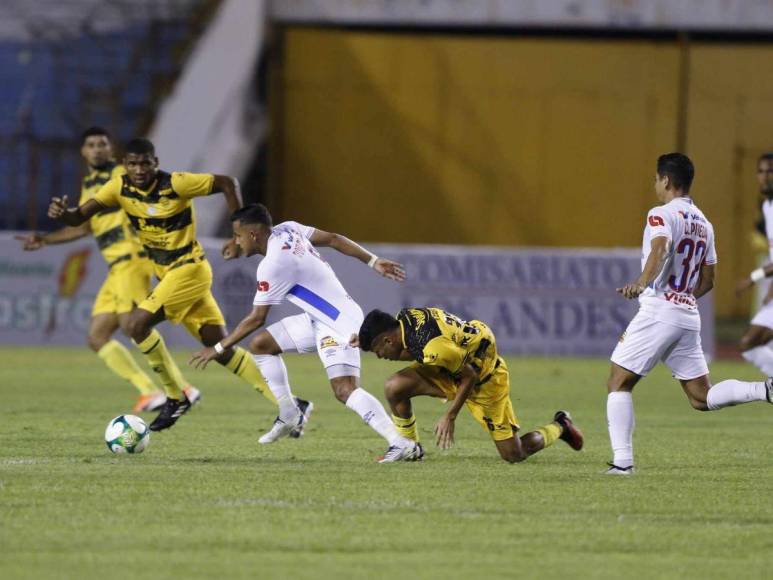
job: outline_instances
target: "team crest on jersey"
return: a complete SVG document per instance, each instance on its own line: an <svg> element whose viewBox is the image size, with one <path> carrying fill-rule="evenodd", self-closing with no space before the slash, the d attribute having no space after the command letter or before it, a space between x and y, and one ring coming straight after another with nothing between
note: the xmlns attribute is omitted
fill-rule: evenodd
<svg viewBox="0 0 773 580"><path fill-rule="evenodd" d="M259 281L257 285L257 290L260 292L268 292L269 290L270 285L268 281Z"/></svg>
<svg viewBox="0 0 773 580"><path fill-rule="evenodd" d="M320 348L322 349L339 346L338 345L338 343L333 337L329 336L325 336L327 337L323 337L320 341Z"/></svg>

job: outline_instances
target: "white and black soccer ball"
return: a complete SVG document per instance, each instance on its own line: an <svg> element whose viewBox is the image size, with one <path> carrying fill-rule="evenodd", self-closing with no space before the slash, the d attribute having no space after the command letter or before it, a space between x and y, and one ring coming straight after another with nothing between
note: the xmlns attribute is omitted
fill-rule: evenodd
<svg viewBox="0 0 773 580"><path fill-rule="evenodd" d="M121 415L111 420L108 424L105 433L105 439L107 446L111 452L118 454L123 454L128 453L132 454L141 453L148 445L150 438L150 431L144 421L139 417L132 415Z"/></svg>

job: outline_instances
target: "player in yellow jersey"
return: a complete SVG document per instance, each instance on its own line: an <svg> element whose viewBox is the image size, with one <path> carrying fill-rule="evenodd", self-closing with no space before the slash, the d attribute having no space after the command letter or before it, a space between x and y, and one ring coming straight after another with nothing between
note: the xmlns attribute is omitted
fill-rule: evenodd
<svg viewBox="0 0 773 580"><path fill-rule="evenodd" d="M78 227L66 227L50 233L18 236L27 251L38 250L45 246L70 242L92 234L110 270L97 295L93 308L87 339L89 345L115 374L127 380L140 391L140 396L132 411L137 412L156 410L164 404L166 397L147 374L141 370L127 349L119 342L112 338L119 327L127 334L129 312L150 293L152 265L144 256L144 252L126 214L118 208L103 209ZM89 171L82 181L80 204L84 204L107 182L125 173L124 167L114 161L110 136L104 128L91 127L81 134L81 154ZM189 399L198 400L201 396L194 387L187 387Z"/></svg>
<svg viewBox="0 0 773 580"><path fill-rule="evenodd" d="M501 457L508 462L519 462L550 445L560 438L577 451L583 447L583 436L566 411L558 411L551 423L518 437L517 433L520 428L511 403L509 375L505 361L497 353L495 337L487 325L477 320L468 322L438 308L407 308L400 311L396 318L380 310L373 310L365 318L358 335L352 342L365 351L372 351L380 358L416 362L386 379L385 395L391 407L395 424L402 435L418 442L418 433L411 403L413 396L428 396L446 399L451 405L435 426L436 444L444 450L453 445L455 419L464 404L476 420L489 432Z"/></svg>
<svg viewBox="0 0 773 580"><path fill-rule="evenodd" d="M158 431L171 427L192 405L183 392L175 364L161 336L153 331L154 326L165 320L182 325L205 346L213 346L226 336L224 318L211 292L212 270L196 237L193 198L222 192L231 212L241 207L241 198L237 179L228 176L179 172L168 173L159 169L153 144L146 139L137 138L127 143L124 164L127 173L104 184L94 197L76 208L68 210L67 199L54 198L49 207L49 216L75 227L108 208L121 208L127 215L153 265L155 276L160 280L153 290L129 316L129 334L159 375L168 399L150 426L151 430ZM240 346L221 350L216 361L253 386L276 405L275 399L263 380L252 358ZM224 257L235 257L238 250L232 239L223 249Z"/></svg>

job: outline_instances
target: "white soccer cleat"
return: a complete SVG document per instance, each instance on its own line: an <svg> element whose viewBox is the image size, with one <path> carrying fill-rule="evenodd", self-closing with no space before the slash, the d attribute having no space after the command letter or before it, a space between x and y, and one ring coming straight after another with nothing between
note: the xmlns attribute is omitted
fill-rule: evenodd
<svg viewBox="0 0 773 580"><path fill-rule="evenodd" d="M608 469L602 473L606 475L614 475L629 476L634 474L634 466L622 467L615 465L612 463L608 463Z"/></svg>
<svg viewBox="0 0 773 580"><path fill-rule="evenodd" d="M419 461L424 457L424 452L421 444L405 438L399 445L393 445L389 447L384 456L379 459L377 463L388 463L402 461Z"/></svg>
<svg viewBox="0 0 773 580"><path fill-rule="evenodd" d="M305 417L299 410L296 417L286 422L277 417L271 429L259 438L258 442L261 444L268 444L273 443L280 439L291 435L294 430L303 427Z"/></svg>
<svg viewBox="0 0 773 580"><path fill-rule="evenodd" d="M303 416L303 422L294 427L290 434L290 438L300 438L304 433L304 427L309 422L311 414L314 408L313 402L304 400L297 397L295 397L295 402Z"/></svg>

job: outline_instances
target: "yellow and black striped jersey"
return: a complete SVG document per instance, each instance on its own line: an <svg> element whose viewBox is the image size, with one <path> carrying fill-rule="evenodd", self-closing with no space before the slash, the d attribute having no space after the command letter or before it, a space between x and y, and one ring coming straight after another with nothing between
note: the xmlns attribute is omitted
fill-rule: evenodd
<svg viewBox="0 0 773 580"><path fill-rule="evenodd" d="M132 227L126 214L118 207L105 207L90 219L89 224L91 231L104 258L109 265L136 255L141 252L141 245ZM118 178L126 172L122 165L113 162L92 171L83 179L81 188L80 205L93 198L103 185L113 179Z"/></svg>
<svg viewBox="0 0 773 580"><path fill-rule="evenodd" d="M438 308L405 308L398 313L397 319L401 327L403 345L419 363L441 367L456 376L468 362L479 374L480 379L488 377L496 367L498 358L494 336L486 324L476 320L468 322Z"/></svg>
<svg viewBox="0 0 773 580"><path fill-rule="evenodd" d="M104 185L94 198L104 208L121 207L127 215L150 259L154 262L156 275L160 279L170 269L188 261L204 259L204 250L196 239L195 214L192 198L207 195L212 192L214 178L213 174L200 174L158 171L155 180L147 190L142 190L134 186L126 175L114 179Z"/></svg>

